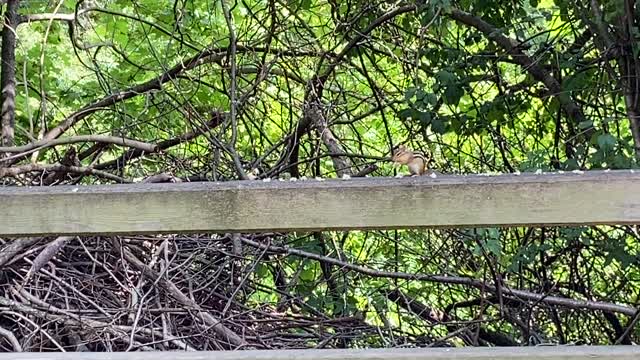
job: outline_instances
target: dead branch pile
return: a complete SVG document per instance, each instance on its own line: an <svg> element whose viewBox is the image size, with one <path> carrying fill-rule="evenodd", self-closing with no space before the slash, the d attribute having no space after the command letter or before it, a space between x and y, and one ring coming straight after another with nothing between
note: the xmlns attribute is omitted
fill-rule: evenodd
<svg viewBox="0 0 640 360"><path fill-rule="evenodd" d="M142 237L95 237L27 238L4 241L0 255L0 351L120 351L163 350L209 350L251 348L297 348L346 346L350 343L368 342L372 338L392 338L396 343L425 341L365 324L358 316L330 316L312 307L292 292L295 285L269 288L264 283L254 281L257 261L278 272L278 259L262 250L248 247L234 248L232 236Z"/></svg>

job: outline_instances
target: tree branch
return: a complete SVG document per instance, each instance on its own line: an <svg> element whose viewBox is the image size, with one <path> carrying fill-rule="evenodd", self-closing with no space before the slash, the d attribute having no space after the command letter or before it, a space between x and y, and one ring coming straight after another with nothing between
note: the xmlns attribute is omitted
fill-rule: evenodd
<svg viewBox="0 0 640 360"><path fill-rule="evenodd" d="M267 245L244 238L241 240L248 245L254 247L261 249L267 249L276 253L281 253L299 256L325 262L369 276L383 278L391 278L451 284L463 285L483 290L495 294L497 291L496 287L485 282L458 276L419 274L414 274L399 272L381 271L358 265L353 264L333 258L320 255L284 246L277 246ZM556 296L551 296L544 294L539 294L523 290L514 289L504 286L501 288L503 294L524 300L543 303L551 305L556 305L574 309L585 309L605 311L619 313L633 317L636 313L636 309L628 306L589 300L579 300Z"/></svg>
<svg viewBox="0 0 640 360"><path fill-rule="evenodd" d="M199 127L195 130L181 135L177 137L159 142L155 146L157 151L161 151L185 142L189 141L218 126L224 121L226 114L221 112L215 112L212 117L212 119L205 124ZM119 157L117 159L96 165L94 169L110 169L123 166L126 162L139 157L146 153L139 149L130 149Z"/></svg>
<svg viewBox="0 0 640 360"><path fill-rule="evenodd" d="M515 60L513 61L522 66L524 70L528 72L538 81L542 82L558 100L566 115L576 123L584 122L584 116L581 109L573 100L569 94L562 89L561 85L553 76L543 69L533 60L522 51L518 42L502 34L500 30L476 16L456 9L454 9L449 16L455 20L480 31L490 40L494 42L505 50ZM585 130L586 134L592 132L592 130Z"/></svg>
<svg viewBox="0 0 640 360"><path fill-rule="evenodd" d="M42 171L49 172L59 172L72 173L86 175L92 175L121 183L131 183L131 181L106 172L87 167L67 166L59 164L27 164L18 166L4 168L0 168L0 178L9 177L14 177L25 173Z"/></svg>
<svg viewBox="0 0 640 360"><path fill-rule="evenodd" d="M219 60L226 55L212 50L204 50L198 54L182 62L155 78L141 84L136 85L122 91L112 94L83 107L63 120L46 134L43 140L47 141L52 140L58 137L76 123L89 115L104 108L153 90L160 90L163 84L173 79L179 74L184 71L192 69L203 64Z"/></svg>
<svg viewBox="0 0 640 360"><path fill-rule="evenodd" d="M240 179L245 180L249 179L243 168L239 157L235 148L237 137L238 126L237 121L237 96L236 92L237 82L236 76L237 66L236 62L237 40L233 22L233 18L226 0L222 0L221 3L225 20L228 28L230 45L228 59L230 66L230 87L229 91L230 105L230 117L232 125L232 133L229 148L236 170Z"/></svg>
<svg viewBox="0 0 640 360"><path fill-rule="evenodd" d="M137 149L146 152L158 152L157 145L147 143L135 140L120 137L104 135L80 135L78 136L60 138L49 141L40 141L21 146L7 147L0 147L0 153L17 153L26 152L37 149L38 150L65 144L71 144L83 142L91 142L113 144Z"/></svg>
<svg viewBox="0 0 640 360"><path fill-rule="evenodd" d="M192 299L184 294L172 281L153 270L141 261L126 247L120 247L124 257L131 265L150 279L157 282L177 301L184 306L199 312L199 316L205 324L211 327L216 334L236 346L244 346L248 345L244 339L226 326L221 320L216 318L207 311L203 311L199 305Z"/></svg>

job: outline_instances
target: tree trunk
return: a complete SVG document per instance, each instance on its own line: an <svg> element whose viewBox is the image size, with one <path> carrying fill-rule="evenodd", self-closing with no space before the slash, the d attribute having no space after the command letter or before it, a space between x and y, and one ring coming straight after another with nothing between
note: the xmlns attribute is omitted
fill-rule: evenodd
<svg viewBox="0 0 640 360"><path fill-rule="evenodd" d="M2 109L2 116L1 120L2 126L2 146L12 146L14 142L15 110L16 85L15 76L15 58L16 36L16 29L19 21L18 12L19 0L7 0L7 7L4 18L4 26L2 36L2 53L1 51L2 63L0 73L0 77Z"/></svg>
<svg viewBox="0 0 640 360"><path fill-rule="evenodd" d="M635 22L637 21L634 15L635 4L635 0L627 0L624 2L625 8L624 14L619 20L619 28L624 29L622 42L620 47L623 53L619 61L619 66L623 87L626 110L629 119L634 145L636 160L640 161L640 77L640 62L634 54L633 48L634 36L632 29L636 26Z"/></svg>

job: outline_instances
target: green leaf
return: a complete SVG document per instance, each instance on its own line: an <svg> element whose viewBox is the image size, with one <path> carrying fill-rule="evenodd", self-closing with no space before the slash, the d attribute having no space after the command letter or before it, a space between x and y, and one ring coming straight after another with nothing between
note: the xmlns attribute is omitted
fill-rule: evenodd
<svg viewBox="0 0 640 360"><path fill-rule="evenodd" d="M411 18L408 16L406 16L402 18L402 26L405 30L410 31L408 30L413 30L413 27L411 23Z"/></svg>
<svg viewBox="0 0 640 360"><path fill-rule="evenodd" d="M444 134L446 130L446 128L444 122L440 119L439 118L435 118L431 120L431 128L435 133L440 134Z"/></svg>
<svg viewBox="0 0 640 360"><path fill-rule="evenodd" d="M400 111L399 111L398 115L401 120L406 120L409 118L416 120L418 120L421 118L422 114L421 112L415 109L411 108L407 108Z"/></svg>
<svg viewBox="0 0 640 360"><path fill-rule="evenodd" d="M453 83L457 80L456 76L452 73L446 70L440 70L436 75L436 79L440 82L446 85L452 84Z"/></svg>
<svg viewBox="0 0 640 360"><path fill-rule="evenodd" d="M405 108L407 109L403 109L398 112L398 116L401 120L405 120L412 117L412 115L415 111L414 109L410 108Z"/></svg>
<svg viewBox="0 0 640 360"><path fill-rule="evenodd" d="M423 104L424 104L427 106L434 106L437 102L437 98L435 94L431 93L426 93L422 99Z"/></svg>
<svg viewBox="0 0 640 360"><path fill-rule="evenodd" d="M632 255L627 252L624 248L620 247L611 252L613 253L612 254L615 259L620 262L621 266L625 269L635 262L635 256Z"/></svg>
<svg viewBox="0 0 640 360"><path fill-rule="evenodd" d="M574 241L580 238L580 237L586 229L587 228L581 227L569 227L565 228L560 228L559 230L560 236L570 241Z"/></svg>
<svg viewBox="0 0 640 360"><path fill-rule="evenodd" d="M485 249L490 253L496 256L500 256L502 252L502 246L501 242L499 238L489 238L484 244Z"/></svg>
<svg viewBox="0 0 640 360"><path fill-rule="evenodd" d="M444 96L445 102L450 105L458 105L459 102L464 93L463 89L459 86L455 85L450 85L445 89Z"/></svg>
<svg viewBox="0 0 640 360"><path fill-rule="evenodd" d="M503 109L493 102L486 112L486 117L488 121L492 122L496 121L497 123L501 123L504 119L505 118L505 114L504 109Z"/></svg>
<svg viewBox="0 0 640 360"><path fill-rule="evenodd" d="M486 234L486 236L490 239L499 239L500 237L500 230L497 228L488 228Z"/></svg>
<svg viewBox="0 0 640 360"><path fill-rule="evenodd" d="M588 87L587 80L589 74L586 72L581 72L571 76L567 77L563 82L563 90L568 91L572 91L579 90L583 88Z"/></svg>
<svg viewBox="0 0 640 360"><path fill-rule="evenodd" d="M418 112L420 113L419 118L420 121L423 126L428 126L432 121L432 113L428 111L424 111L426 112Z"/></svg>
<svg viewBox="0 0 640 360"><path fill-rule="evenodd" d="M310 281L314 280L316 275L313 267L309 266L301 272L300 276L300 280L301 279L305 281Z"/></svg>
<svg viewBox="0 0 640 360"><path fill-rule="evenodd" d="M128 23L124 21L116 21L115 23L113 35L114 39L119 43L123 45L124 45L128 42L129 36L128 38L129 30Z"/></svg>
<svg viewBox="0 0 640 360"><path fill-rule="evenodd" d="M462 132L464 124L467 122L468 118L466 114L461 114L463 115L453 117L451 120L451 128L454 133L458 133L458 134Z"/></svg>
<svg viewBox="0 0 640 360"><path fill-rule="evenodd" d="M441 7L445 14L450 13L450 12L452 8L451 1L449 0L436 0L432 1L433 6Z"/></svg>
<svg viewBox="0 0 640 360"><path fill-rule="evenodd" d="M612 149L616 144L616 138L611 135L612 134L607 133L603 134L602 134L597 137L597 143L600 148L604 150Z"/></svg>
<svg viewBox="0 0 640 360"><path fill-rule="evenodd" d="M585 129L589 128L593 126L593 121L591 120L587 120L583 121L578 124L579 128L584 130Z"/></svg>
<svg viewBox="0 0 640 360"><path fill-rule="evenodd" d="M268 274L269 270L267 266L265 264L259 263L256 267L256 274L258 278L263 278Z"/></svg>
<svg viewBox="0 0 640 360"><path fill-rule="evenodd" d="M410 102L412 98L416 95L416 91L419 90L415 87L410 87L405 91L404 98L407 103L409 103Z"/></svg>
<svg viewBox="0 0 640 360"><path fill-rule="evenodd" d="M563 169L569 171L576 170L580 168L578 161L574 158L570 158L572 159L567 159L567 160L563 162Z"/></svg>

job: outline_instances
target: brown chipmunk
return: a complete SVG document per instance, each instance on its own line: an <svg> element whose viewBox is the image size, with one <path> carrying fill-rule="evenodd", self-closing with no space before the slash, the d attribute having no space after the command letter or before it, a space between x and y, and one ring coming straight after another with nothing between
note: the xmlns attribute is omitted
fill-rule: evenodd
<svg viewBox="0 0 640 360"><path fill-rule="evenodd" d="M409 150L405 145L399 145L393 152L392 161L396 164L402 165L406 165L409 169L411 176L420 176L424 174L428 169L428 165L431 159L420 153Z"/></svg>

